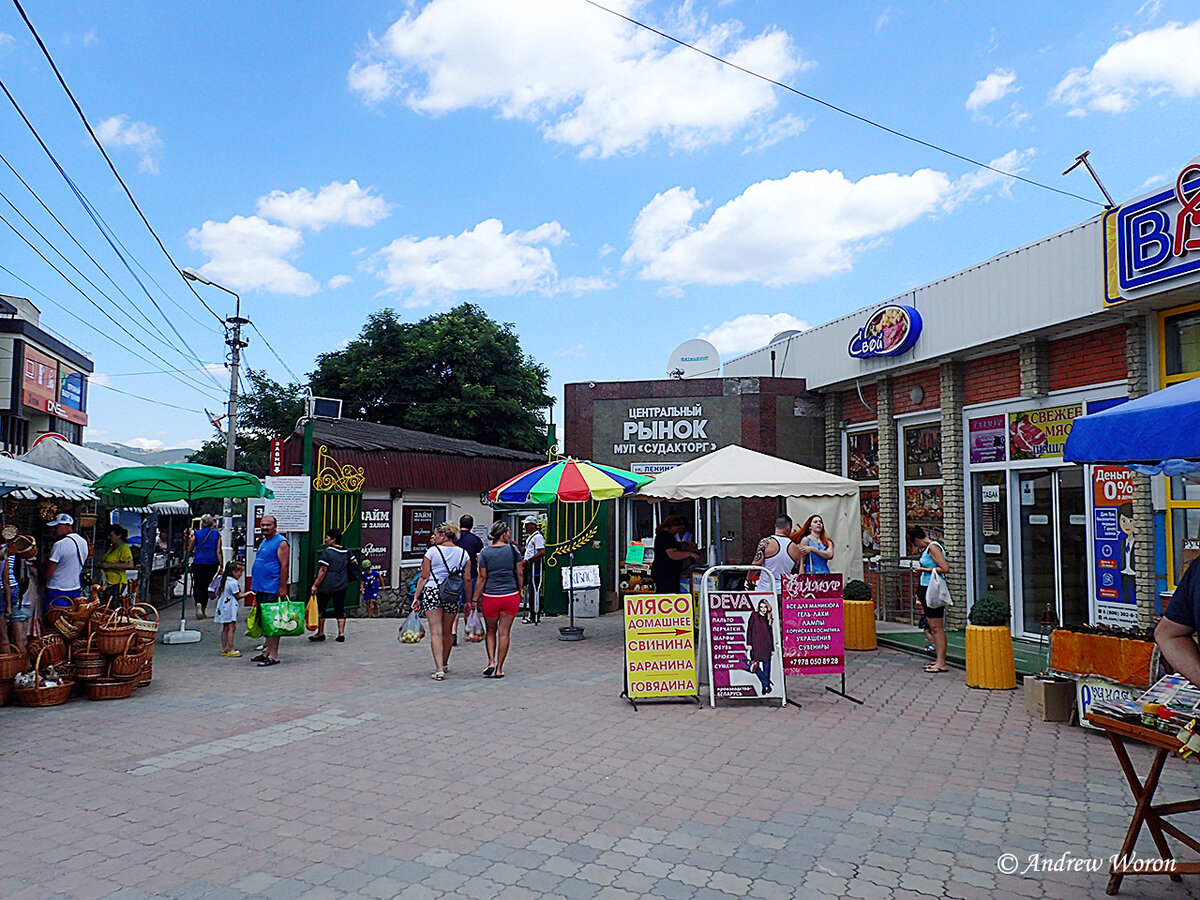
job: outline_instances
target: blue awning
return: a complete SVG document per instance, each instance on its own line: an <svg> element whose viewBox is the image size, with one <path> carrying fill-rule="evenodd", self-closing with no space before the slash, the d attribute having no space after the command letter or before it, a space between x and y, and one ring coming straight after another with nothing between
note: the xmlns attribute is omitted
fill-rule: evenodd
<svg viewBox="0 0 1200 900"><path fill-rule="evenodd" d="M1163 473L1171 475L1200 470L1200 378L1174 385L1112 408L1075 419L1064 450L1063 460L1075 462L1124 465L1149 474Z"/></svg>

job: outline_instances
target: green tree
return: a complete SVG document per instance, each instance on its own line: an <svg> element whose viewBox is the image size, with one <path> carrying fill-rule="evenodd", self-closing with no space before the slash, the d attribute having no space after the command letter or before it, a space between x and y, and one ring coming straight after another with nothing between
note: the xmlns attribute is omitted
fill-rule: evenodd
<svg viewBox="0 0 1200 900"><path fill-rule="evenodd" d="M247 393L239 397L236 457L236 470L250 472L261 477L269 473L269 443L272 438L285 438L293 433L297 420L303 415L305 390L300 384L282 384L271 379L261 370L246 369L246 376L249 386ZM214 438L204 443L201 448L188 457L189 461L221 467L225 466L226 442L224 433L218 433Z"/></svg>
<svg viewBox="0 0 1200 900"><path fill-rule="evenodd" d="M499 324L474 304L465 304L414 323L402 322L391 308L371 314L360 335L344 349L319 355L311 383L314 394L343 399L344 416L538 453L545 449L543 410L555 401L546 392L549 370L522 351L512 324Z"/></svg>

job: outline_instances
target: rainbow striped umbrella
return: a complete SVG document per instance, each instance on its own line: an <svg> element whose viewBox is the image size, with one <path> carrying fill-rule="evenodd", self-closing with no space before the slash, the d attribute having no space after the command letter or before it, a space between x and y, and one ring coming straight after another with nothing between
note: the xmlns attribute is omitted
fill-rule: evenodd
<svg viewBox="0 0 1200 900"><path fill-rule="evenodd" d="M639 487L652 481L652 476L634 474L630 472L581 460L566 459L535 467L512 478L490 491L488 496L492 501L513 504L550 504L556 502L580 502L615 498L636 492Z"/></svg>

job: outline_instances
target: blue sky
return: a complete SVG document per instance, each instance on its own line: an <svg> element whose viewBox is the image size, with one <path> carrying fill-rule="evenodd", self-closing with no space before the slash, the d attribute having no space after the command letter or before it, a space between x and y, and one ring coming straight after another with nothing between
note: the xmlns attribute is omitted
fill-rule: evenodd
<svg viewBox="0 0 1200 900"><path fill-rule="evenodd" d="M293 372L308 373L316 356L356 336L369 312L391 305L413 320L467 299L516 327L525 349L550 368L556 397L564 382L663 377L671 348L685 339L708 335L726 356L761 346L776 330L824 321L1090 218L1101 207L983 172L962 161L894 137L666 42L580 0L430 0L384 3L344 0L338 4L149 2L28 4L28 14L174 260L242 293L243 309ZM1200 150L1200 21L1194 2L1093 2L1086 6L933 2L819 3L796 0L613 0L605 4L810 94L961 154L1098 201L1101 195L1082 169L1060 175L1084 149L1118 203L1167 181ZM212 433L201 409L219 410L228 382L216 320L184 286L120 192L14 7L0 3L0 75L63 166L136 260L162 287L141 277L196 356L166 326L6 101L0 98L4 156L129 297L120 294L2 166L0 190L116 303L71 274L84 291L151 348L139 348L0 223L0 292L30 297L43 309L43 324L93 355L99 375L90 393L90 438L156 446L195 445ZM283 381L290 376L253 332L246 360ZM202 284L197 288L218 314L232 314L230 297ZM0 212L38 242L1 199Z"/></svg>

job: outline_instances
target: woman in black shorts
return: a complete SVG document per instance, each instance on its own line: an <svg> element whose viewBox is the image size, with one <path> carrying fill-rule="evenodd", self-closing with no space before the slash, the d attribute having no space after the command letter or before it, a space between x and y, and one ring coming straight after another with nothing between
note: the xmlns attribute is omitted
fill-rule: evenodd
<svg viewBox="0 0 1200 900"><path fill-rule="evenodd" d="M943 575L950 571L942 546L929 538L921 526L909 526L907 534L911 554L921 553L916 569L921 573L917 595L933 639L936 655L935 661L925 666L924 671L931 674L945 673L949 670L946 663L947 645L947 638L943 624L945 607L931 608L924 605L932 571L936 571Z"/></svg>
<svg viewBox="0 0 1200 900"><path fill-rule="evenodd" d="M309 641L322 641L326 639L324 632L327 611L331 611L338 624L337 642L344 642L346 619L345 605L348 582L348 569L349 553L340 543L342 536L338 529L330 528L325 533L325 546L318 559L319 570L311 590L317 601L320 619L316 632L309 637Z"/></svg>

